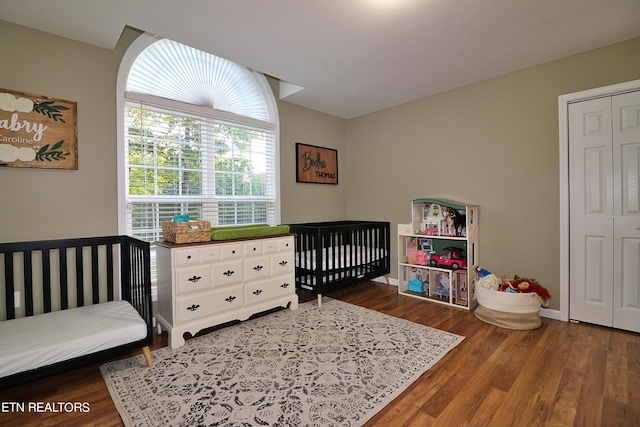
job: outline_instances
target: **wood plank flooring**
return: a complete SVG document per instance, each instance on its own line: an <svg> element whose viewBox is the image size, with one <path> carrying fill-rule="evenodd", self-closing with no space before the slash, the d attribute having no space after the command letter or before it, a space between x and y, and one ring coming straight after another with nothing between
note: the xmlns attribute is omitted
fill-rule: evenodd
<svg viewBox="0 0 640 427"><path fill-rule="evenodd" d="M383 410L368 422L365 426L581 426L640 426L640 334L615 330L586 324L576 324L544 319L542 327L533 331L514 331L498 328L479 321L472 312L397 295L396 287L374 282L366 282L332 293L330 297L422 324L465 336L465 340ZM98 369L99 363L15 387L0 391L0 426L123 426ZM48 412L10 412L9 402L20 402L42 404L87 402L89 411L72 413ZM166 333L156 338L153 348L166 346L167 338ZM299 290L300 302L315 300L315 295Z"/></svg>

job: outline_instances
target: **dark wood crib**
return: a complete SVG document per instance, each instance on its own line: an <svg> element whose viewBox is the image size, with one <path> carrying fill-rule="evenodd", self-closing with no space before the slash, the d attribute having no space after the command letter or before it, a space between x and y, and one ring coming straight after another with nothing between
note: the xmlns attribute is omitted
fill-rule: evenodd
<svg viewBox="0 0 640 427"><path fill-rule="evenodd" d="M1 326L0 341L9 340L9 330L18 325L31 325L36 317L47 320L38 323L38 330L28 334L36 345L43 342L38 338L57 331L50 331L46 328L64 328L71 340L78 335L78 325L60 322L60 314L79 310L90 315L95 313L94 308L110 311L112 306L123 307L119 301L130 303L127 309L130 316L140 315L136 322L137 336L142 337L146 328L146 337L132 339L125 335L117 341L123 343L114 347L97 350L93 348L79 349L84 355L61 360L35 368L30 365L22 371L0 378L0 389L43 376L48 375L134 349L143 348L148 366L152 363L148 346L153 342L152 310L149 243L127 236L99 237L8 243L0 243L0 322ZM110 325L107 320L101 330L110 328L116 335L121 332L121 325Z"/></svg>
<svg viewBox="0 0 640 427"><path fill-rule="evenodd" d="M322 294L360 281L384 276L388 279L390 271L390 222L346 220L336 221L294 224L290 224L290 231L296 234L295 241L296 286L315 292L318 296L318 303L321 303Z"/></svg>

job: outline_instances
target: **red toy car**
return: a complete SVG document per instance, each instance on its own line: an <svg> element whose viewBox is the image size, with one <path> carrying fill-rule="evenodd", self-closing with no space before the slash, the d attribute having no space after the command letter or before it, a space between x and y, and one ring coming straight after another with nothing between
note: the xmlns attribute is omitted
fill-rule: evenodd
<svg viewBox="0 0 640 427"><path fill-rule="evenodd" d="M467 262L465 254L463 249L454 247L448 247L443 249L439 254L435 254L430 257L428 262L430 266L437 266L450 268L453 270L457 270L459 268L466 268Z"/></svg>

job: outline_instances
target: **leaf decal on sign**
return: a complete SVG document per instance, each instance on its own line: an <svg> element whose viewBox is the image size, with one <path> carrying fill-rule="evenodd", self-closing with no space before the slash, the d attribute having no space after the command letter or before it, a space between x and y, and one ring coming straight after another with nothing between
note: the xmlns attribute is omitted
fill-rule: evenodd
<svg viewBox="0 0 640 427"><path fill-rule="evenodd" d="M56 143L49 149L49 144L44 145L38 152L36 155L36 160L40 161L44 161L65 160L70 153L59 150L59 149L63 144L65 140L61 140Z"/></svg>
<svg viewBox="0 0 640 427"><path fill-rule="evenodd" d="M47 116L55 121L58 121L62 123L67 123L62 117L61 111L67 110L70 108L60 105L54 105L54 101L44 101L34 105L33 111L34 111Z"/></svg>

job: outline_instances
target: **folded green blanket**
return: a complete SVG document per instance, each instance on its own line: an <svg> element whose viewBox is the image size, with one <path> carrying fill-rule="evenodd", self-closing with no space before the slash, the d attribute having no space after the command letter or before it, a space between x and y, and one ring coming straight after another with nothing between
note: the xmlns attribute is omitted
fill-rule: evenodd
<svg viewBox="0 0 640 427"><path fill-rule="evenodd" d="M289 233L290 229L288 225L271 226L267 224L255 224L251 225L219 227L211 228L211 240L226 240L246 238L267 236L283 234Z"/></svg>

